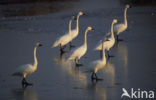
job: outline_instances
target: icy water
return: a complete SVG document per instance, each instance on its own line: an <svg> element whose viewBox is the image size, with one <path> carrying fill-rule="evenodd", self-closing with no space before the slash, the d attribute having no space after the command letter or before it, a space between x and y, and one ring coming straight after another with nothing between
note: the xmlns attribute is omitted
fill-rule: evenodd
<svg viewBox="0 0 156 100"><path fill-rule="evenodd" d="M69 9L63 9L56 12L51 12L34 15L25 15L19 16L15 13L6 16L6 13L1 13L0 24L0 42L1 46L0 53L0 100L121 100L122 88L126 88L129 93L131 88L149 91L151 90L156 92L156 61L155 63L156 55L156 16L156 7L144 6L136 6L128 9L127 13L128 25L128 29L119 37L124 39L124 41L117 44L112 48L110 53L116 57L107 59L107 65L97 73L98 77L104 80L92 83L90 79L91 74L85 72L91 62L95 60L100 59L99 52L93 50L96 45L110 29L110 26L113 19L116 18L121 22L123 21L123 15L124 5L122 5L116 0L92 0L88 3L89 0L83 0L85 1L65 3L68 6L73 6ZM91 26L96 30L88 33L88 51L82 58L80 61L84 66L77 68L73 65L66 65L65 61L68 54L63 55L60 59L59 48L51 48L57 37L63 35L68 29L68 22L72 15L76 15L80 11L84 11L87 16L80 16L80 31L78 37L73 42L74 45L79 46L83 43L84 30L89 26ZM33 83L35 85L22 89L21 84L21 78L10 76L18 66L29 63L33 63L33 48L38 41L39 41L44 45L37 49L38 65L37 71L33 74L27 77L28 81ZM124 97L123 99L127 100L128 98Z"/></svg>

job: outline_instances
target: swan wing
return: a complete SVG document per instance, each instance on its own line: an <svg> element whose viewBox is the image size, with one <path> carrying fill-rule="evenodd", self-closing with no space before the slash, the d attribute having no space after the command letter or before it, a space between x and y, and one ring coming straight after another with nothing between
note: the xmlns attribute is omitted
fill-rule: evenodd
<svg viewBox="0 0 156 100"><path fill-rule="evenodd" d="M90 72L95 72L96 74L97 70L97 67L100 66L101 62L101 60L95 60L97 61L92 61L94 62L90 63L90 66L88 70Z"/></svg>
<svg viewBox="0 0 156 100"><path fill-rule="evenodd" d="M86 50L83 48L83 46L76 48L71 51L73 52L71 52L69 57L68 60L75 60L75 58L78 58L82 56Z"/></svg>
<svg viewBox="0 0 156 100"><path fill-rule="evenodd" d="M71 37L68 33L66 34L65 34L57 39L53 45L53 47L56 47L60 45L61 43L61 47L62 46L70 42L71 41Z"/></svg>
<svg viewBox="0 0 156 100"><path fill-rule="evenodd" d="M114 25L114 33L117 34L121 33L122 32L126 29L126 26L122 23Z"/></svg>
<svg viewBox="0 0 156 100"><path fill-rule="evenodd" d="M79 32L75 29L73 29L72 31L71 29L71 34L72 40L77 37L78 33Z"/></svg>
<svg viewBox="0 0 156 100"><path fill-rule="evenodd" d="M94 50L102 50L102 41L104 42L104 48L107 48L107 46L111 40L111 38L104 37L104 41L102 40L100 40L99 42Z"/></svg>
<svg viewBox="0 0 156 100"><path fill-rule="evenodd" d="M33 71L32 67L33 69L33 65L31 64L27 64L23 65L17 68L15 72L16 73L11 74L14 76L22 76L26 73L27 74L31 73Z"/></svg>

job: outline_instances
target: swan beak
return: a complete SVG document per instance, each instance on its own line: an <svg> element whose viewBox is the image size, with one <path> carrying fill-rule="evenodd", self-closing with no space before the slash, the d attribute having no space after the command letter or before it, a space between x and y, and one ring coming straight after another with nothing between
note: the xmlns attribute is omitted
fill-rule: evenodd
<svg viewBox="0 0 156 100"><path fill-rule="evenodd" d="M84 12L83 15L87 16Z"/></svg>
<svg viewBox="0 0 156 100"><path fill-rule="evenodd" d="M78 17L74 17L73 20L76 20L77 18Z"/></svg>
<svg viewBox="0 0 156 100"><path fill-rule="evenodd" d="M39 47L43 45L41 44L39 44Z"/></svg>
<svg viewBox="0 0 156 100"><path fill-rule="evenodd" d="M133 6L129 5L129 9L130 8Z"/></svg>
<svg viewBox="0 0 156 100"><path fill-rule="evenodd" d="M92 31L94 31L96 30L92 28Z"/></svg>

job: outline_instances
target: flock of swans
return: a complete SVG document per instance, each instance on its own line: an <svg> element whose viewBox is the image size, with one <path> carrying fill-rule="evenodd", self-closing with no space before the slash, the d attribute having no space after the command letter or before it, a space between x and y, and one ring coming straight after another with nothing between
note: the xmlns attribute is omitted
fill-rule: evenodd
<svg viewBox="0 0 156 100"><path fill-rule="evenodd" d="M60 55L64 54L62 53L66 53L70 52L68 57L66 61L68 62L72 61L71 60L75 62L75 67L82 66L82 65L80 62L81 57L83 57L87 51L87 33L90 31L94 31L94 29L90 26L85 30L84 37L84 43L80 46L71 50L75 46L70 43L78 36L79 32L79 17L83 15L84 15L84 13L80 11L77 16L76 19L73 15L69 22L69 30L67 33L60 37L54 42L53 47L60 47ZM112 22L110 32L107 33L101 41L99 41L99 42L95 48L95 50L99 50L100 52L101 59L91 62L89 68L87 68L86 72L90 72L92 73L91 78L93 80L101 80L97 77L96 73L101 69L104 68L107 62L106 63L106 58L105 51L107 51L107 57L113 57L109 54L109 50L114 46L116 40L117 42L122 40L123 39L119 39L119 35L124 31L126 30L128 26L127 23L127 9L130 8L130 5L126 5L124 12L124 22L119 24L117 19L114 19ZM34 48L34 64L28 64L18 67L16 71L11 75L15 76L19 76L23 77L22 82L22 86L25 87L29 85L32 85L32 83L28 83L26 80L26 76L31 74L35 72L37 69L38 62L37 60L36 51L38 47L43 46L39 43L38 42ZM76 20L76 27L75 29L71 29L71 25L73 20ZM70 48L70 50L69 51L65 51L66 45L69 44ZM116 35L116 39L115 41L115 37Z"/></svg>

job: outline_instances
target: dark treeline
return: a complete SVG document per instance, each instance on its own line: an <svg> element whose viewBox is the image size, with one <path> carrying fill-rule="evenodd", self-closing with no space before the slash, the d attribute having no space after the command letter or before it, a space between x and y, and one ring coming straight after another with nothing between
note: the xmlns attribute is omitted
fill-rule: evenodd
<svg viewBox="0 0 156 100"><path fill-rule="evenodd" d="M120 0L122 4L123 3L126 4L139 5L156 5L156 0Z"/></svg>
<svg viewBox="0 0 156 100"><path fill-rule="evenodd" d="M42 2L55 2L59 1L63 2L70 1L80 1L78 0L0 0L0 4L6 4L19 3L29 3Z"/></svg>

